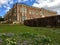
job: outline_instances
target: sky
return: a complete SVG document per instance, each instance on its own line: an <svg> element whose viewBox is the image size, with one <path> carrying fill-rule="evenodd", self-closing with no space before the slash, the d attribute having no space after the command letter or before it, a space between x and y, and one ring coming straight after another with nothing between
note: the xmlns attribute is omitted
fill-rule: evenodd
<svg viewBox="0 0 60 45"><path fill-rule="evenodd" d="M4 16L7 12L7 10L8 12L10 8L11 9L15 3L22 3L27 5L36 7L40 8L44 8L48 10L55 11L59 14L60 14L60 0L0 0L0 16Z"/></svg>

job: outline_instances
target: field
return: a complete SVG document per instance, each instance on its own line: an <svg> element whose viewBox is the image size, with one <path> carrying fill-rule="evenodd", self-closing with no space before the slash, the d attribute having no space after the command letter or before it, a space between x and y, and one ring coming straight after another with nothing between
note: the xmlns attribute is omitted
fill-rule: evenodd
<svg viewBox="0 0 60 45"><path fill-rule="evenodd" d="M6 24L1 24L0 27L0 33L13 33L18 35L22 33L23 35L23 33L26 34L41 35L44 35L51 38L52 40L53 41L59 44L60 44L60 28L54 28L42 27L31 27L23 25L17 24L18 25ZM28 35L27 37L29 37ZM34 45L33 43L32 45ZM38 45L37 43L36 45ZM15 37L16 39L16 36ZM17 35L17 37L18 37L18 36Z"/></svg>

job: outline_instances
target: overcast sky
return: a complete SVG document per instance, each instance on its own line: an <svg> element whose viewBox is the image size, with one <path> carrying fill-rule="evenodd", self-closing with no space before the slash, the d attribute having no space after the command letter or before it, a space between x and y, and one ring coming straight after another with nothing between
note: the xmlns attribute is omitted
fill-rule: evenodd
<svg viewBox="0 0 60 45"><path fill-rule="evenodd" d="M0 0L0 16L4 16L5 15L8 10L9 12L9 8L10 9L14 6L12 5L18 2L19 3L23 3L27 5L36 7L40 8L44 8L50 10L58 12L59 15L60 13L60 0Z"/></svg>

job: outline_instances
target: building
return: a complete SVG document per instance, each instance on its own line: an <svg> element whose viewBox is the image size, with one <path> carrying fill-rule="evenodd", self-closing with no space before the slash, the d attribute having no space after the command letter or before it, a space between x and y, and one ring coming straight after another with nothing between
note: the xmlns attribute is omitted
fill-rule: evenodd
<svg viewBox="0 0 60 45"><path fill-rule="evenodd" d="M43 18L39 18L27 20L24 21L24 25L37 27L60 27L60 15L56 15L58 16L52 16Z"/></svg>
<svg viewBox="0 0 60 45"><path fill-rule="evenodd" d="M4 17L5 21L8 23L24 23L24 20L28 20L32 19L41 18L53 16L56 16L57 14L57 12L50 11L42 8L40 8L29 6L22 4L18 4L18 3L14 5L12 9L10 9Z"/></svg>

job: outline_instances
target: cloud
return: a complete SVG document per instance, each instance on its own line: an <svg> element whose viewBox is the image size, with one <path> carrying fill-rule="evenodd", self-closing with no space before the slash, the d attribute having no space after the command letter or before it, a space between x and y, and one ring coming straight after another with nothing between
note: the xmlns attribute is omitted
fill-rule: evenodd
<svg viewBox="0 0 60 45"><path fill-rule="evenodd" d="M1 8L1 4L0 6Z"/></svg>
<svg viewBox="0 0 60 45"><path fill-rule="evenodd" d="M59 3L60 5L60 0L36 0L37 3L34 3L33 6L36 5L39 7L53 7L60 6Z"/></svg>
<svg viewBox="0 0 60 45"><path fill-rule="evenodd" d="M5 12L10 11L8 10L12 8L9 7L7 7L5 11Z"/></svg>
<svg viewBox="0 0 60 45"><path fill-rule="evenodd" d="M2 7L2 5L6 4L7 5L9 4L7 3L13 1L11 0L0 0L0 7Z"/></svg>
<svg viewBox="0 0 60 45"><path fill-rule="evenodd" d="M11 3L9 4L14 4L14 1L13 0L9 2Z"/></svg>
<svg viewBox="0 0 60 45"><path fill-rule="evenodd" d="M21 2L33 1L34 0L18 0L19 4Z"/></svg>
<svg viewBox="0 0 60 45"><path fill-rule="evenodd" d="M0 5L3 4L5 4L9 2L10 1L12 0L0 0Z"/></svg>
<svg viewBox="0 0 60 45"><path fill-rule="evenodd" d="M4 5L3 7L6 8L8 7Z"/></svg>
<svg viewBox="0 0 60 45"><path fill-rule="evenodd" d="M29 0L18 0L19 4L21 2L25 2Z"/></svg>
<svg viewBox="0 0 60 45"><path fill-rule="evenodd" d="M5 12L10 11L8 10L12 8L8 5L4 5L3 7L5 8Z"/></svg>
<svg viewBox="0 0 60 45"><path fill-rule="evenodd" d="M60 8L60 0L36 0L37 3L35 3L31 6L40 7L38 8L43 8L55 11L59 12Z"/></svg>

